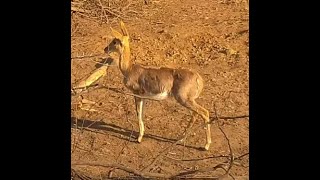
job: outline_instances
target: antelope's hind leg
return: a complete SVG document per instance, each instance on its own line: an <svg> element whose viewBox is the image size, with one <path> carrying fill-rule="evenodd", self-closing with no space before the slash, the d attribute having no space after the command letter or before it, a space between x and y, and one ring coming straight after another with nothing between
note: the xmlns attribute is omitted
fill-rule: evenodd
<svg viewBox="0 0 320 180"><path fill-rule="evenodd" d="M180 96L175 96L176 99L180 104L189 109L200 115L204 120L206 127L206 141L205 150L209 150L209 149L211 142L211 127L209 117L209 111L201 106L193 99L187 98Z"/></svg>

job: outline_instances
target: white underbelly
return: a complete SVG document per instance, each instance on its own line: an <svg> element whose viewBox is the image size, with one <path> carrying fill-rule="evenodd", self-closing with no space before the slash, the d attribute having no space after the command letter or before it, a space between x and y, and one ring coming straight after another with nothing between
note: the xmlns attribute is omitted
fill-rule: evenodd
<svg viewBox="0 0 320 180"><path fill-rule="evenodd" d="M163 100L167 98L168 96L168 92L161 92L163 93L156 94L152 94L148 95L153 98L151 99L162 100Z"/></svg>

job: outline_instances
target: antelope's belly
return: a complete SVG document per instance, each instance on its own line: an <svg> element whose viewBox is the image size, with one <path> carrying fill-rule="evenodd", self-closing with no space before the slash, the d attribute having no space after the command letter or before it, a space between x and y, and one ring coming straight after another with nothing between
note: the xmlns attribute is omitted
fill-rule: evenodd
<svg viewBox="0 0 320 180"><path fill-rule="evenodd" d="M153 98L154 99L159 100L163 100L167 98L168 96L168 92L161 92L163 93L155 94L150 94L149 96Z"/></svg>

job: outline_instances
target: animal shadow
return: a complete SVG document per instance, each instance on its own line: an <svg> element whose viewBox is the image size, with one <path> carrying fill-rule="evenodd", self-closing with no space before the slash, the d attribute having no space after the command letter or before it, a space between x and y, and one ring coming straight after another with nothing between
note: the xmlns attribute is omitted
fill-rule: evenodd
<svg viewBox="0 0 320 180"><path fill-rule="evenodd" d="M71 117L72 121L71 127L75 129L81 129L79 130L89 131L105 135L109 135L123 140L132 142L137 143L137 137L139 136L139 132L138 132L134 130L123 128L119 126L109 123L103 122L102 120L98 121L89 120L85 119L76 119L75 117ZM157 135L149 134L145 133L144 138L148 138L163 142L169 142L173 143L177 141L179 139L175 139L163 137ZM198 147L187 145L180 144L178 143L177 145L198 150L204 150L203 147Z"/></svg>

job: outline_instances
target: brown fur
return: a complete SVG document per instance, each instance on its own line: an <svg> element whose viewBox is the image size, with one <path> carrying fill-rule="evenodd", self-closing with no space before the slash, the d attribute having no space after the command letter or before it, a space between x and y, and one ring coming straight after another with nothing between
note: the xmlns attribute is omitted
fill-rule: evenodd
<svg viewBox="0 0 320 180"><path fill-rule="evenodd" d="M144 134L143 115L144 99L163 100L168 96L172 96L183 106L198 114L203 118L206 124L207 132L206 130L207 141L205 148L207 151L211 143L211 137L209 119L209 112L204 108L196 103L195 99L198 98L203 88L203 79L199 74L191 70L180 68L177 69L164 67L160 68L155 68L145 67L141 65L132 63L130 58L129 35L122 20L120 23L122 34L111 28L114 38L112 42L105 48L105 52L109 53L112 52L116 52L120 55L119 62L119 67L124 77L123 81L126 87L135 94L143 98L135 97L137 115L139 120L140 134L138 140L140 143Z"/></svg>

